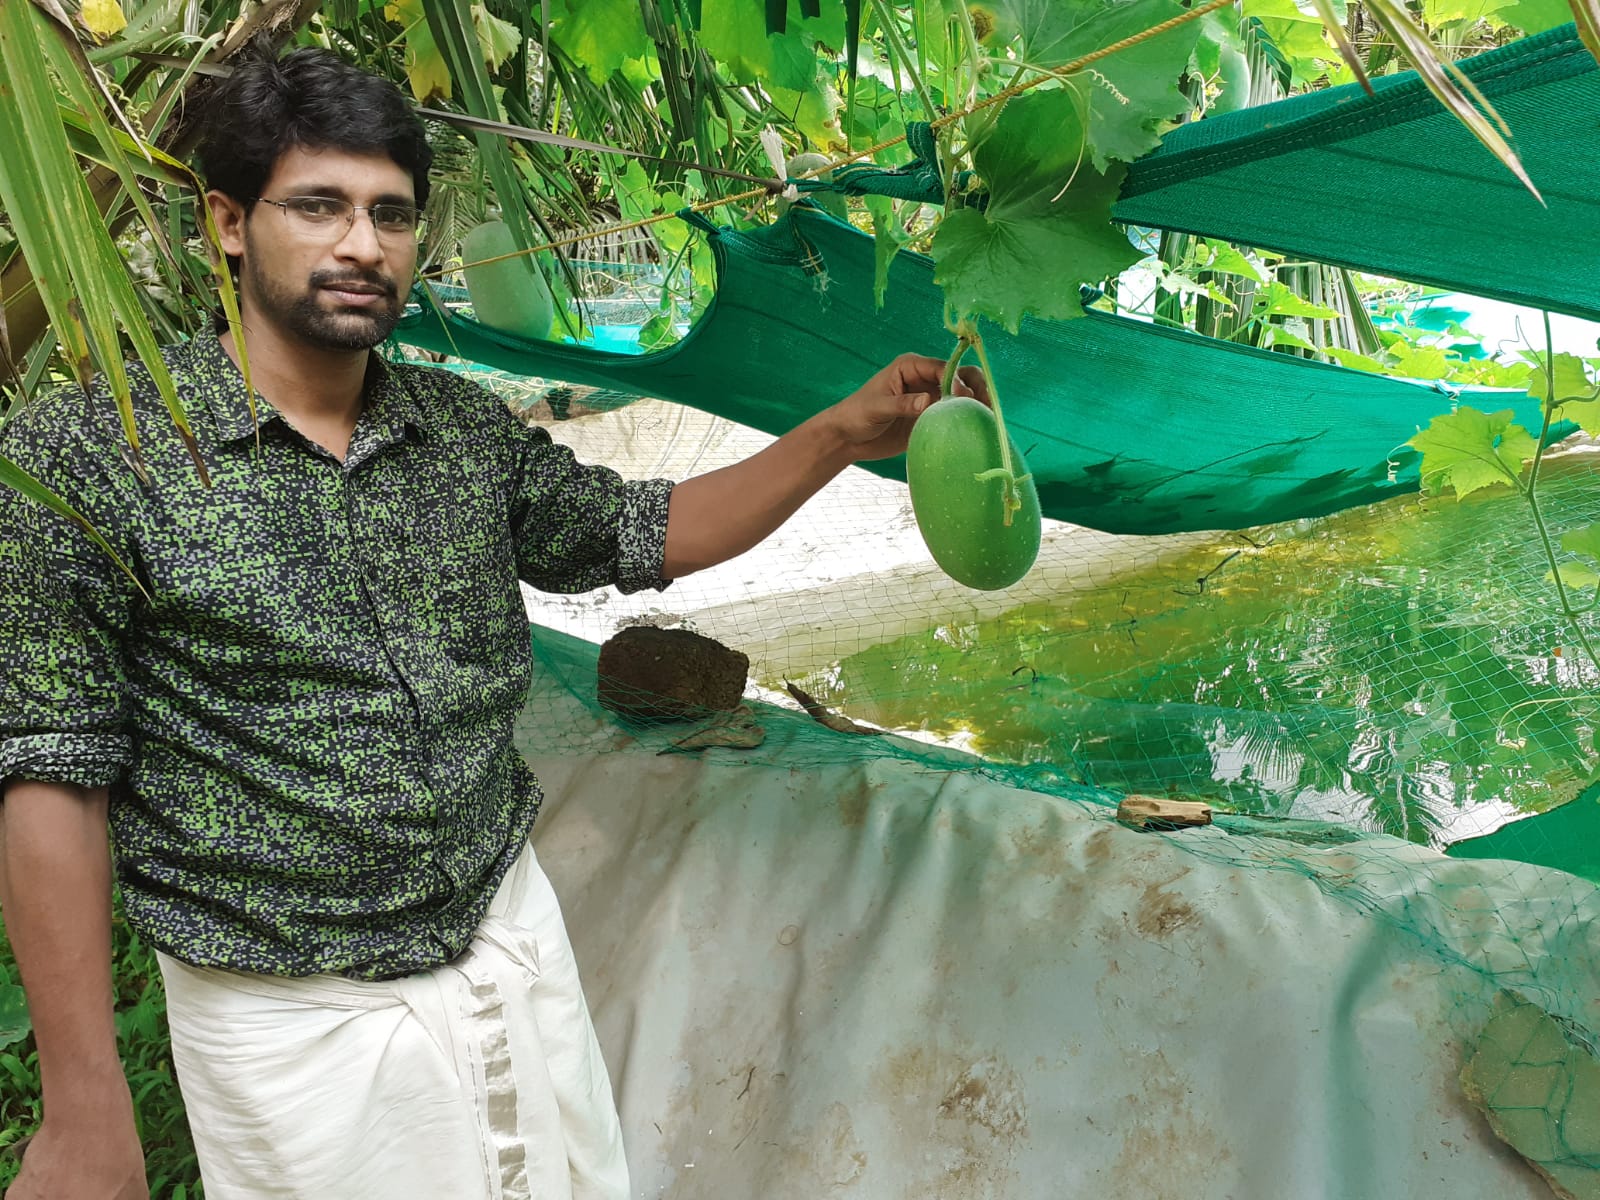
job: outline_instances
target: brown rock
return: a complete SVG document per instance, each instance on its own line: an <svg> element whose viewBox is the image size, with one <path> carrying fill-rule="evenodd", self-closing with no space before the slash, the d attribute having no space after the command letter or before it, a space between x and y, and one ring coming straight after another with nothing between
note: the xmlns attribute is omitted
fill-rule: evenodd
<svg viewBox="0 0 1600 1200"><path fill-rule="evenodd" d="M621 631L602 645L598 662L598 700L605 707L633 721L667 721L698 718L710 712L735 710L741 702L749 666L748 656L689 630L634 626Z"/></svg>

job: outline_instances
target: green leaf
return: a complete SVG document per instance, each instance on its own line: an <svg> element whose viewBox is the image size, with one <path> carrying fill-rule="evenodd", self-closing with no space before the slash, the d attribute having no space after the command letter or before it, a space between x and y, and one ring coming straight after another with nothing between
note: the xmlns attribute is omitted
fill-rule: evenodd
<svg viewBox="0 0 1600 1200"><path fill-rule="evenodd" d="M1495 18L1527 34L1542 32L1573 20L1573 12L1566 0L1515 0L1511 4L1497 9Z"/></svg>
<svg viewBox="0 0 1600 1200"><path fill-rule="evenodd" d="M0 984L0 1050L24 1040L32 1029L23 988L15 983Z"/></svg>
<svg viewBox="0 0 1600 1200"><path fill-rule="evenodd" d="M1544 577L1548 580L1557 574L1566 590L1582 590L1600 584L1600 574L1590 567L1581 563L1567 562L1559 564L1554 572L1547 571Z"/></svg>
<svg viewBox="0 0 1600 1200"><path fill-rule="evenodd" d="M1089 105L1089 143L1096 165L1103 167L1111 160L1130 162L1159 144L1159 124L1189 110L1189 102L1177 87L1201 33L1197 22L1190 22L1103 58L1074 80ZM999 13L1020 31L1023 60L1037 67L1058 67L1146 30L1186 11L1176 0L1130 0L1124 3L1108 3L1104 0L1000 0Z"/></svg>
<svg viewBox="0 0 1600 1200"><path fill-rule="evenodd" d="M804 91L799 91L771 85L766 89L772 98L774 105L784 112L803 135L815 145L834 145L842 139L838 113L842 101L832 82L831 75L825 71L817 71L813 85Z"/></svg>
<svg viewBox="0 0 1600 1200"><path fill-rule="evenodd" d="M78 525L98 548L102 550L148 600L148 595L138 578L112 547L87 519L33 476L5 458L0 457L0 486L8 487Z"/></svg>
<svg viewBox="0 0 1600 1200"><path fill-rule="evenodd" d="M1449 378L1455 366L1443 348L1418 346L1410 343L1400 342L1389 349L1393 372L1407 378L1422 380L1432 380Z"/></svg>
<svg viewBox="0 0 1600 1200"><path fill-rule="evenodd" d="M1257 292L1252 313L1257 317L1274 316L1298 317L1312 319L1337 319L1340 315L1335 309L1315 304L1301 297L1281 281L1273 280L1264 289Z"/></svg>
<svg viewBox="0 0 1600 1200"><path fill-rule="evenodd" d="M898 253L910 240L896 215L895 203L891 198L879 195L868 195L864 201L872 218L875 241L875 264L874 287L875 302L879 309L883 306L888 287L890 266Z"/></svg>
<svg viewBox="0 0 1600 1200"><path fill-rule="evenodd" d="M522 36L518 27L489 13L486 7L480 4L472 6L471 11L479 42L485 58L491 69L497 70L502 62L514 55L522 47Z"/></svg>
<svg viewBox="0 0 1600 1200"><path fill-rule="evenodd" d="M1585 360L1569 353L1558 353L1550 361L1547 373L1544 354L1525 355L1532 367L1528 382L1528 393L1553 410L1555 418L1575 421L1590 435L1600 432L1600 388L1591 380Z"/></svg>
<svg viewBox="0 0 1600 1200"><path fill-rule="evenodd" d="M1303 11L1291 0L1244 0L1242 15L1246 18L1255 18L1290 68L1292 82L1301 83L1313 81L1323 72L1323 63L1339 60L1338 52L1328 41L1322 21L1314 12Z"/></svg>
<svg viewBox="0 0 1600 1200"><path fill-rule="evenodd" d="M1560 539L1560 544L1563 549L1600 563L1600 523L1594 523L1587 526L1564 533Z"/></svg>
<svg viewBox="0 0 1600 1200"><path fill-rule="evenodd" d="M1376 359L1352 350L1340 347L1328 347L1325 352L1338 364L1347 368L1382 374L1385 370L1384 365Z"/></svg>
<svg viewBox="0 0 1600 1200"><path fill-rule="evenodd" d="M1514 412L1509 409L1490 414L1465 406L1452 413L1435 416L1427 428L1410 439L1409 444L1422 453L1421 476L1423 486L1434 494L1450 486L1460 498L1488 486L1517 484L1525 462L1537 452L1537 442L1527 430L1513 423Z"/></svg>
<svg viewBox="0 0 1600 1200"><path fill-rule="evenodd" d="M1314 344L1285 326L1273 324L1270 328L1270 346L1275 347L1284 346L1313 351L1318 350Z"/></svg>
<svg viewBox="0 0 1600 1200"><path fill-rule="evenodd" d="M1267 280L1261 269L1242 252L1235 247L1226 243L1203 243L1199 246L1209 253L1209 260L1202 262L1204 269L1219 273L1240 275L1264 284Z"/></svg>
<svg viewBox="0 0 1600 1200"><path fill-rule="evenodd" d="M1033 92L1007 103L991 132L973 152L973 163L990 191L986 209L963 208L947 214L932 239L936 278L959 313L988 315L1015 333L1024 314L1066 319L1082 315L1079 285L1099 283L1136 262L1140 256L1125 235L1110 225L1110 212L1124 173L1120 166L1101 173L1084 159L1082 118L1071 92L1059 90Z"/></svg>
<svg viewBox="0 0 1600 1200"><path fill-rule="evenodd" d="M1422 14L1425 26L1432 29L1454 22L1473 24L1483 19L1489 14L1505 7L1512 0L1423 0Z"/></svg>
<svg viewBox="0 0 1600 1200"><path fill-rule="evenodd" d="M425 15L422 0L396 0L385 7L385 16L402 25L405 48L404 59L408 82L418 102L427 103L436 98L449 98L453 93L448 65L439 50Z"/></svg>
<svg viewBox="0 0 1600 1200"><path fill-rule="evenodd" d="M704 0L700 38L701 45L739 83L762 82L793 91L809 91L816 77L818 62L814 40L793 22L784 34L767 34L763 5L750 0ZM632 0L636 20L638 0Z"/></svg>
<svg viewBox="0 0 1600 1200"><path fill-rule="evenodd" d="M576 61L583 65L594 82L602 85L629 60L645 57L653 48L642 23L638 0L564 0L565 13L554 20L550 32L551 39Z"/></svg>

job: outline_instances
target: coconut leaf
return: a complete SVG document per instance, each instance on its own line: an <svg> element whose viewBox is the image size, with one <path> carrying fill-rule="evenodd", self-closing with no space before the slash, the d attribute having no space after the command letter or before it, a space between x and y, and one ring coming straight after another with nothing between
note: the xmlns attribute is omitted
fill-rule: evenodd
<svg viewBox="0 0 1600 1200"><path fill-rule="evenodd" d="M1578 32L1583 43L1595 58L1600 62L1600 0L1568 0L1574 16Z"/></svg>
<svg viewBox="0 0 1600 1200"><path fill-rule="evenodd" d="M1345 61L1351 68L1357 81L1368 95L1373 95L1373 89L1365 71L1362 59L1352 44L1334 8L1332 0L1313 0L1317 12Z"/></svg>
<svg viewBox="0 0 1600 1200"><path fill-rule="evenodd" d="M1391 38L1403 48L1424 84L1440 103L1458 119L1543 204L1542 197L1523 167L1519 157L1508 141L1511 132L1499 114L1465 74L1441 54L1402 3L1392 0L1369 0L1367 10ZM1580 0L1592 4L1598 0Z"/></svg>
<svg viewBox="0 0 1600 1200"><path fill-rule="evenodd" d="M7 459L0 457L0 484L11 488L26 497L44 506L80 526L95 545L107 554L116 566L124 572L146 599L150 598L137 576L89 521L32 475Z"/></svg>
<svg viewBox="0 0 1600 1200"><path fill-rule="evenodd" d="M76 72L76 62L50 43L71 35L30 3L0 3L0 64L13 101L0 108L0 199L12 218L24 256L35 265L35 281L53 323L70 337L74 325L84 331L87 353L74 359L80 382L86 386L89 360L104 374L117 406L136 469L140 469L138 434L134 422L130 389L118 332L120 326L147 367L204 482L210 482L183 409L129 275L87 187L63 125L50 66L58 63ZM108 131L101 144L116 145Z"/></svg>

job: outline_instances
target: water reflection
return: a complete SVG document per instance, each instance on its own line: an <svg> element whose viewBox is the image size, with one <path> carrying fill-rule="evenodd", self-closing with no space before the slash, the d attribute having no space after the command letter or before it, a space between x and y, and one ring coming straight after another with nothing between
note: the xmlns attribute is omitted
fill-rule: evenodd
<svg viewBox="0 0 1600 1200"><path fill-rule="evenodd" d="M1594 774L1595 673L1564 647L1567 638L1525 510L1514 495L1480 494L1466 501L1406 499L1174 553L1155 568L979 623L942 626L858 653L810 682L854 714L890 727L955 737L999 762L1054 765L1069 778L1121 790L1202 798L1235 810L1336 820L1434 844L1570 799ZM1545 479L1547 516L1558 531L1600 519L1592 455L1553 458Z"/></svg>

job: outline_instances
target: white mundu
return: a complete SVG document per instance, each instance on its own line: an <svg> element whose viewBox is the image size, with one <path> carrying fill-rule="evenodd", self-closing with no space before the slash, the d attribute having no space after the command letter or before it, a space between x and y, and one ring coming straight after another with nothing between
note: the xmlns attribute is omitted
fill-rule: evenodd
<svg viewBox="0 0 1600 1200"><path fill-rule="evenodd" d="M510 869L468 951L446 966L392 981L366 982L330 975L293 979L196 968L162 955L174 1058L210 1200L281 1200L335 1196L347 1200L625 1200L630 1190L616 1109L556 897L530 845Z"/></svg>

